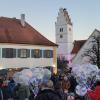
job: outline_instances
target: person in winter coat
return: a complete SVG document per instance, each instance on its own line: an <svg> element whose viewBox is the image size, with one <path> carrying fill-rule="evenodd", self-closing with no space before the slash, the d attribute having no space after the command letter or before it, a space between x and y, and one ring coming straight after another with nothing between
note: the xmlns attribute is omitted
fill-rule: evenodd
<svg viewBox="0 0 100 100"><path fill-rule="evenodd" d="M8 85L7 81L3 81L2 87L3 99L4 100L8 100L9 96Z"/></svg>
<svg viewBox="0 0 100 100"><path fill-rule="evenodd" d="M54 74L51 76L51 79L53 83L54 87L55 87L56 82L60 81L59 80L59 76Z"/></svg>
<svg viewBox="0 0 100 100"><path fill-rule="evenodd" d="M17 93L18 97L18 100L24 100L29 98L30 94L30 92L29 87L23 84L20 84L19 88L18 89L18 95Z"/></svg>
<svg viewBox="0 0 100 100"><path fill-rule="evenodd" d="M13 98L13 94L15 86L15 83L13 79L12 78L8 84L8 90L10 98Z"/></svg>
<svg viewBox="0 0 100 100"><path fill-rule="evenodd" d="M0 100L3 100L3 95L1 87L0 90Z"/></svg>
<svg viewBox="0 0 100 100"><path fill-rule="evenodd" d="M43 82L41 85L41 89L37 95L35 99L36 100L62 100L58 97L60 96L53 90L53 83L50 79L48 82Z"/></svg>
<svg viewBox="0 0 100 100"><path fill-rule="evenodd" d="M68 93L68 89L69 89L71 85L69 80L66 75L62 81L62 88L65 93Z"/></svg>
<svg viewBox="0 0 100 100"><path fill-rule="evenodd" d="M60 81L56 83L55 88L55 92L59 95L60 99L61 100L67 100L67 93L64 92L62 88L62 81Z"/></svg>
<svg viewBox="0 0 100 100"><path fill-rule="evenodd" d="M96 86L94 91L90 91L87 93L88 97L89 100L100 100L100 81L99 79L96 83Z"/></svg>
<svg viewBox="0 0 100 100"><path fill-rule="evenodd" d="M75 89L77 85L76 78L75 80L74 76L71 75L69 78L70 86L69 90L68 88L69 93L71 93L75 92Z"/></svg>
<svg viewBox="0 0 100 100"><path fill-rule="evenodd" d="M4 80L0 79L0 100L3 100L3 96L2 87L3 81Z"/></svg>

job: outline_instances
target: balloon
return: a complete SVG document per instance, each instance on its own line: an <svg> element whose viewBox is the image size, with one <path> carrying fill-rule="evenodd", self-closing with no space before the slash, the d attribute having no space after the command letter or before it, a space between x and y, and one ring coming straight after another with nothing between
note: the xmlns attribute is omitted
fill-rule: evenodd
<svg viewBox="0 0 100 100"><path fill-rule="evenodd" d="M33 68L31 69L24 69L20 72L16 72L13 77L14 81L17 83L26 84L24 85L29 85L31 82L34 86L38 86L43 80L47 80L46 81L50 79L51 75L51 73L48 69L44 68Z"/></svg>
<svg viewBox="0 0 100 100"><path fill-rule="evenodd" d="M29 77L25 77L24 75L21 75L20 74L18 83L25 85L29 85Z"/></svg>
<svg viewBox="0 0 100 100"><path fill-rule="evenodd" d="M30 78L31 78L33 74L31 70L29 69L25 69L21 71L22 75L24 75Z"/></svg>
<svg viewBox="0 0 100 100"><path fill-rule="evenodd" d="M97 76L98 70L99 70L97 66L95 65L89 64L91 63L87 63L85 64L80 65L76 65L72 68L72 72L75 77L78 84L81 85L85 85L90 88L91 88L91 87L94 83L96 79L96 75L99 79L100 77L100 76Z"/></svg>
<svg viewBox="0 0 100 100"><path fill-rule="evenodd" d="M99 80L100 82L100 70L99 68L97 75L96 76L96 80Z"/></svg>
<svg viewBox="0 0 100 100"><path fill-rule="evenodd" d="M22 75L20 72L16 72L13 76L13 80L17 83L19 82L19 76Z"/></svg>
<svg viewBox="0 0 100 100"><path fill-rule="evenodd" d="M84 96L87 92L87 90L85 86L77 85L75 91L76 91L76 95L77 94L80 96Z"/></svg>

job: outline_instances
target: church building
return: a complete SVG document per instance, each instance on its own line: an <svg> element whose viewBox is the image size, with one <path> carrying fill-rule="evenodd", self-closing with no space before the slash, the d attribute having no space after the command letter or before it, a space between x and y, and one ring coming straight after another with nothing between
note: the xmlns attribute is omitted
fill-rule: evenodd
<svg viewBox="0 0 100 100"><path fill-rule="evenodd" d="M73 25L66 9L64 8L60 8L58 13L57 20L55 23L56 38L56 42L58 45L57 53L57 57L63 59L61 58L68 59L69 56L72 50L73 46Z"/></svg>

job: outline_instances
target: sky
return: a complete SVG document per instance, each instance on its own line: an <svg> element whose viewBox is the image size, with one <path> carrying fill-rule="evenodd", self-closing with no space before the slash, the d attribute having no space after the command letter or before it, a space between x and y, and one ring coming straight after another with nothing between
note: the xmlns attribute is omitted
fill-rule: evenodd
<svg viewBox="0 0 100 100"><path fill-rule="evenodd" d="M94 30L95 29L96 29L100 30L100 0L0 0L0 16L9 17L13 18L14 17L20 19L20 14L24 13L25 15L25 20L32 26L37 30L43 35L49 39L50 40L54 42L55 42L55 24L59 9L60 8L66 8L69 14L73 24L73 39L76 40L87 39Z"/></svg>

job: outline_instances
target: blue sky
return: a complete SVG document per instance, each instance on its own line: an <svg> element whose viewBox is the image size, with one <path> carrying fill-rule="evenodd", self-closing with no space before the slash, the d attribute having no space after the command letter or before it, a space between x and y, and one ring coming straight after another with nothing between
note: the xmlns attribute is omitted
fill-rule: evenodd
<svg viewBox="0 0 100 100"><path fill-rule="evenodd" d="M11 17L13 17L20 18L20 14L23 13L25 13L26 19L26 21L30 24L41 33L49 39L53 41L55 41L55 23L59 8L62 7L67 9L71 18L71 19L73 23L73 28L74 40L81 39L87 39L89 36L93 31L96 27L99 31L100 25L100 0L0 0L0 16Z"/></svg>

